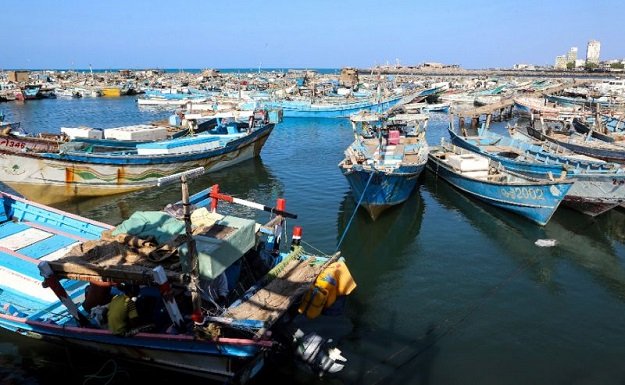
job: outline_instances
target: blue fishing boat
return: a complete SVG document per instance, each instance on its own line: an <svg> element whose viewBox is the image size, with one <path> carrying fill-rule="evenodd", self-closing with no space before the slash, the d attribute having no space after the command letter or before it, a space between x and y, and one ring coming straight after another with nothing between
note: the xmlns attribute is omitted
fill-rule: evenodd
<svg viewBox="0 0 625 385"><path fill-rule="evenodd" d="M436 175L460 190L476 198L495 206L518 214L540 225L546 225L572 185L572 180L556 180L536 179L508 170L499 163L477 153L469 151L448 143L443 143L431 149L428 158L427 168Z"/></svg>
<svg viewBox="0 0 625 385"><path fill-rule="evenodd" d="M374 221L385 209L406 201L414 190L427 161L428 145L424 135L428 120L427 115L417 114L401 114L390 116L375 114L356 114L350 118L356 139L345 151L345 157L339 164L340 169L349 182L354 199L366 209Z"/></svg>
<svg viewBox="0 0 625 385"><path fill-rule="evenodd" d="M453 144L488 157L500 163L508 169L522 174L537 178L553 178L563 174L575 182L564 198L565 205L587 215L596 216L616 207L625 201L625 169L618 164L604 161L575 153L554 143L537 143L519 128L515 127L509 127L509 136L500 135L481 127L476 135L459 135L450 124L449 134Z"/></svg>
<svg viewBox="0 0 625 385"><path fill-rule="evenodd" d="M290 248L280 239L286 227L283 218L296 216L285 211L283 199L273 208L224 195L214 186L162 211L137 212L116 227L41 205L0 191L0 328L30 338L97 351L113 358L233 383L244 383L258 373L268 356L293 343L296 355L321 374L340 370L345 362L338 349L331 347L326 339L313 331L291 328L293 317L309 316L313 308L328 309L356 286L340 254L318 256L307 252L300 246L301 230L294 229ZM262 226L251 219L220 214L217 210L218 201L232 202L272 213L270 221ZM119 322L119 300L134 304L126 322ZM183 182L183 198L189 195Z"/></svg>
<svg viewBox="0 0 625 385"><path fill-rule="evenodd" d="M592 137L592 131L585 135L579 134L574 128L570 122L564 121L552 121L547 124L543 124L537 127L532 124L526 127L528 134L539 140L552 142L580 154L604 160L610 162L625 163L625 147L608 142Z"/></svg>
<svg viewBox="0 0 625 385"><path fill-rule="evenodd" d="M591 127L590 123L585 122L578 118L574 118L571 123L576 131L581 134L586 135L590 134L592 137L602 141L623 146L625 142L625 134L621 131L615 130L616 126L612 126L605 124L599 116L598 119L595 119Z"/></svg>
<svg viewBox="0 0 625 385"><path fill-rule="evenodd" d="M212 127L197 135L141 143L131 146L111 147L110 143L101 144L72 141L62 144L57 152L17 152L0 149L3 165L0 169L0 181L32 200L48 204L76 198L117 194L155 187L156 179L198 167L204 167L207 172L219 170L258 156L274 127L280 120L280 114L262 110L237 113L219 113L219 118L209 120Z"/></svg>
<svg viewBox="0 0 625 385"><path fill-rule="evenodd" d="M395 95L385 98L371 97L364 100L360 100L350 101L344 98L337 100L331 98L321 99L320 101L304 100L292 100L264 101L263 104L266 108L279 108L283 110L284 117L328 118L345 118L362 111L382 113L399 104L406 103L415 98L417 94L410 94L406 95Z"/></svg>

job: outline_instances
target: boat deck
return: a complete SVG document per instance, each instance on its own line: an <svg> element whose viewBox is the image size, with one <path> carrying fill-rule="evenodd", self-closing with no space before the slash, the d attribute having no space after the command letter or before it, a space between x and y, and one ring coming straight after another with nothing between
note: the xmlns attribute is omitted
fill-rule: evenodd
<svg viewBox="0 0 625 385"><path fill-rule="evenodd" d="M54 261L60 258L70 249L88 239L61 230L52 226L46 226L38 222L27 221L7 220L0 224L0 281L2 285L0 292L0 311L12 315L26 316L35 319L60 321L53 315L62 313L62 306L53 291L42 286L43 278L40 274L37 264L42 261ZM61 284L74 300L81 301L84 294L85 282L62 280ZM5 306L12 304L11 310Z"/></svg>
<svg viewBox="0 0 625 385"><path fill-rule="evenodd" d="M275 274L274 278L252 296L237 306L229 309L227 315L234 319L240 320L253 319L265 322L265 327L269 327L300 298L323 269L338 258L338 253L329 258L304 256L299 252L294 252L290 258L270 271L269 275Z"/></svg>

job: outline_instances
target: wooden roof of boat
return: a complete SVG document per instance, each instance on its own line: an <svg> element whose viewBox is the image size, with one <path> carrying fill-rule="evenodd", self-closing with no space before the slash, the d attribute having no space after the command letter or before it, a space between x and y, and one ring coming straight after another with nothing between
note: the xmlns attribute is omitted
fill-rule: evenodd
<svg viewBox="0 0 625 385"><path fill-rule="evenodd" d="M160 260L167 253L173 251L175 244L159 247L156 243L126 234L112 236L110 230L103 232L101 239L84 242L73 247L65 256L49 262L51 268L58 277L93 282L130 282L138 284L146 284L152 282L152 269L160 265L164 266L169 282L179 283L183 281L183 276L178 258L174 257ZM187 237L177 237L177 243L181 244Z"/></svg>

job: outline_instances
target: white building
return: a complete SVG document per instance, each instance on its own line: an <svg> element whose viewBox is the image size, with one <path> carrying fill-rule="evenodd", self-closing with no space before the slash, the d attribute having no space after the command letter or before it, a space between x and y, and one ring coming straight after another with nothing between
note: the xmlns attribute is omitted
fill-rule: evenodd
<svg viewBox="0 0 625 385"><path fill-rule="evenodd" d="M575 63L577 59L578 49L577 47L571 47L567 54L567 63Z"/></svg>
<svg viewBox="0 0 625 385"><path fill-rule="evenodd" d="M560 55L558 56L557 57L556 55L554 68L557 70L565 70L567 67L567 57L564 55Z"/></svg>
<svg viewBox="0 0 625 385"><path fill-rule="evenodd" d="M600 42L596 40L592 40L588 42L586 56L586 62L589 63L599 64L600 52Z"/></svg>

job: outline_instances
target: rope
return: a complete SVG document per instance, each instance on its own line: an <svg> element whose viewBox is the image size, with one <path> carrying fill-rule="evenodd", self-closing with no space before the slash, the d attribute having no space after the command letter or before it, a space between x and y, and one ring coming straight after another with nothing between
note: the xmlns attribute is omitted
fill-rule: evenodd
<svg viewBox="0 0 625 385"><path fill-rule="evenodd" d="M114 378L118 372L118 369L116 361L112 359L108 359L102 366L95 374L85 375L85 379L82 384L85 385L90 381L95 379L103 381L104 385L108 385ZM112 372L108 374L104 375L101 374L105 368L110 364L108 363L112 364Z"/></svg>
<svg viewBox="0 0 625 385"><path fill-rule="evenodd" d="M357 211L363 199L367 189L371 181L374 174L374 172L371 172L368 180L355 208L339 241L337 246L336 251L338 251L349 229Z"/></svg>

